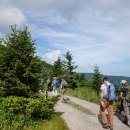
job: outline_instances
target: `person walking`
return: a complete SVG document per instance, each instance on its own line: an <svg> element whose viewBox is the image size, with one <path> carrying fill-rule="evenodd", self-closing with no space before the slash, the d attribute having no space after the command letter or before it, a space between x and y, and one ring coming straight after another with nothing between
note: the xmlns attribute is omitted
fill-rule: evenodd
<svg viewBox="0 0 130 130"><path fill-rule="evenodd" d="M40 78L40 80L41 90L45 89L44 88L44 77Z"/></svg>
<svg viewBox="0 0 130 130"><path fill-rule="evenodd" d="M51 87L52 81L50 77L48 77L47 82L48 91L51 91Z"/></svg>
<svg viewBox="0 0 130 130"><path fill-rule="evenodd" d="M101 97L100 107L100 111L102 119L103 124L103 128L108 128L106 129L110 128L110 130L113 130L113 121L114 123L113 118L113 107L114 101L111 101L107 100L106 95L107 97L107 89L111 84L108 80L108 78L106 77L104 77L103 80L104 83L102 84L100 89L101 91L100 95ZM106 108L108 112L108 120L105 113L105 112Z"/></svg>
<svg viewBox="0 0 130 130"><path fill-rule="evenodd" d="M40 85L44 85L44 78L43 76L40 80Z"/></svg>
<svg viewBox="0 0 130 130"><path fill-rule="evenodd" d="M52 80L53 92L53 96L56 96L57 94L57 81L55 76L53 82Z"/></svg>
<svg viewBox="0 0 130 130"><path fill-rule="evenodd" d="M68 84L66 83L68 82L63 79L65 78L62 78L61 81L60 89L62 100L63 103L66 103L67 102L67 98L65 96L66 89Z"/></svg>
<svg viewBox="0 0 130 130"><path fill-rule="evenodd" d="M122 87L123 86L120 93L119 99L123 99L123 106L125 114L125 120L123 121L122 122L126 124L128 124L128 120L130 123L130 117L129 113L130 107L130 102L127 100L126 99L127 93L128 95L127 91L128 87L127 89L128 85L127 87L127 81L126 80L122 80L121 83Z"/></svg>

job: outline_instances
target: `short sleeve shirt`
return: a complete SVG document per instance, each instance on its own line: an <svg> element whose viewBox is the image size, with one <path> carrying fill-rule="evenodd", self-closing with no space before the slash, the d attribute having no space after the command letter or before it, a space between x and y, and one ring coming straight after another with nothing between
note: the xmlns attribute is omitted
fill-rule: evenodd
<svg viewBox="0 0 130 130"><path fill-rule="evenodd" d="M61 85L65 86L64 85L64 80L62 80L61 83Z"/></svg>
<svg viewBox="0 0 130 130"><path fill-rule="evenodd" d="M103 90L104 92L103 96L104 95L108 94L107 93L107 87L112 84L109 83L109 81L106 85L105 83L101 85L100 90Z"/></svg>
<svg viewBox="0 0 130 130"><path fill-rule="evenodd" d="M66 89L64 85L64 80L61 81L62 89Z"/></svg>
<svg viewBox="0 0 130 130"><path fill-rule="evenodd" d="M126 97L126 88L122 87L120 90L120 92L122 92L124 97Z"/></svg>
<svg viewBox="0 0 130 130"><path fill-rule="evenodd" d="M100 90L103 90L104 92L103 96L104 94L105 96L107 92L107 88L106 84L102 84L100 88Z"/></svg>
<svg viewBox="0 0 130 130"><path fill-rule="evenodd" d="M52 83L54 88L56 88L56 81L55 79Z"/></svg>

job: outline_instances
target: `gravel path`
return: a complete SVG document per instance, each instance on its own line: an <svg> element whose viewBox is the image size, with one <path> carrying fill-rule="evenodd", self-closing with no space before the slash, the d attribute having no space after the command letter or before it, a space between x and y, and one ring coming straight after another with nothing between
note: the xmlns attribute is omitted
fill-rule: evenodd
<svg viewBox="0 0 130 130"><path fill-rule="evenodd" d="M71 130L105 130L102 127L101 120L101 116L99 112L99 105L92 103L76 98L69 96L66 97L69 99L70 99L70 101L82 106L83 107L90 110L91 112L95 114L96 115L89 115L85 113L81 112L83 111L78 110L70 105L65 103L62 103L61 100L58 101L55 107L55 111L60 114L62 118L63 118L67 125L70 129ZM130 125L126 125L121 122L122 119L123 121L124 116L118 113L119 112L114 112L114 130L130 130Z"/></svg>

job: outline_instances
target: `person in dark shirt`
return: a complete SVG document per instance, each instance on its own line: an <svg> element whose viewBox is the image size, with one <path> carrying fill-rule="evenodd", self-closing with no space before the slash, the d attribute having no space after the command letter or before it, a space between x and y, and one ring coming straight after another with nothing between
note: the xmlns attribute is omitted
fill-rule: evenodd
<svg viewBox="0 0 130 130"><path fill-rule="evenodd" d="M119 101L121 101L119 112L121 113L122 110L123 112L123 99L122 98L126 96L126 89L127 88L123 87L124 85L123 83L121 88L120 90Z"/></svg>
<svg viewBox="0 0 130 130"><path fill-rule="evenodd" d="M126 97L126 91L127 81L125 80L121 80L121 83L120 83L122 86L120 90L120 94L118 100L121 100L120 109L120 114L121 112L122 111L124 110L123 103L123 97ZM128 121L126 115L125 116L125 120L121 121L126 124L128 123Z"/></svg>
<svg viewBox="0 0 130 130"><path fill-rule="evenodd" d="M120 91L121 92L123 93L123 97L126 97L126 88L124 87L122 87Z"/></svg>
<svg viewBox="0 0 130 130"><path fill-rule="evenodd" d="M53 89L51 87L52 81L51 77L48 77L47 82L48 91L51 91Z"/></svg>

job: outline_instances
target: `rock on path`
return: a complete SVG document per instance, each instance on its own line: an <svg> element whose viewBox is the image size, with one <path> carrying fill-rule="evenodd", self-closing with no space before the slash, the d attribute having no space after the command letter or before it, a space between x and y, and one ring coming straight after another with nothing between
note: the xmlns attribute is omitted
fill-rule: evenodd
<svg viewBox="0 0 130 130"><path fill-rule="evenodd" d="M99 105L82 100L74 97L68 96L66 97L70 99L70 101L82 106L83 107L90 110L91 112L95 114L96 115L89 115L85 113L81 112L83 111L78 110L70 105L65 103L62 103L61 100L58 101L54 109L55 109L56 112L59 113L66 123L70 130L105 130L102 128L101 121L101 116L99 112ZM130 130L130 126L128 126L122 123L121 120L123 120L124 117L118 113L116 112L114 112L114 130Z"/></svg>

